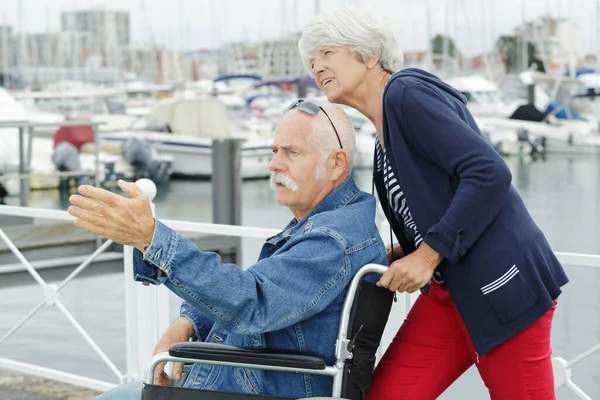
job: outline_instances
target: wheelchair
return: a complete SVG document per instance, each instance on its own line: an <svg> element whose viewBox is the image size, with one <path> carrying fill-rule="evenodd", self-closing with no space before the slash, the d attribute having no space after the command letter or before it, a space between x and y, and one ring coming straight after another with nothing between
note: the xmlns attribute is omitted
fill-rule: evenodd
<svg viewBox="0 0 600 400"><path fill-rule="evenodd" d="M289 400L298 398L247 394L153 385L154 370L161 362L179 362L187 364L199 363L235 367L331 376L333 380L331 398L354 400L365 400L376 360L376 355L388 318L395 293L362 279L368 273L382 274L387 270L386 266L375 264L367 264L360 269L350 282L342 310L335 351L336 360L334 365L327 365L323 359L307 354L287 353L274 349L255 349L200 342L185 342L175 344L166 352L155 355L146 367L142 400Z"/></svg>

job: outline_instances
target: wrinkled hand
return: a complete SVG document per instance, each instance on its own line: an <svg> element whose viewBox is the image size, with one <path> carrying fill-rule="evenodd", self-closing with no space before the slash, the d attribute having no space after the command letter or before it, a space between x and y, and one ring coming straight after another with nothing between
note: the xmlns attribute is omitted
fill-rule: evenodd
<svg viewBox="0 0 600 400"><path fill-rule="evenodd" d="M143 252L145 247L151 243L154 232L155 224L150 203L148 197L135 183L119 180L118 184L121 189L131 197L129 199L106 190L87 185L80 186L78 191L82 195L72 195L69 200L72 205L68 209L69 214L76 217L74 224L88 231L113 240L118 243L132 246Z"/></svg>
<svg viewBox="0 0 600 400"><path fill-rule="evenodd" d="M170 326L160 339L154 349L152 354L153 356L162 352L168 352L169 348L175 343L186 342L195 335L194 328L188 319L184 317L180 317ZM164 370L166 363L160 363L156 368L154 374L154 385L172 386L174 382L170 379L168 375ZM184 364L182 363L174 363L172 371L173 378L177 381L181 380Z"/></svg>
<svg viewBox="0 0 600 400"><path fill-rule="evenodd" d="M395 291L412 293L424 287L431 279L434 271L442 260L442 256L430 247L424 241L416 251L392 263L377 283L377 286L386 288L391 291Z"/></svg>

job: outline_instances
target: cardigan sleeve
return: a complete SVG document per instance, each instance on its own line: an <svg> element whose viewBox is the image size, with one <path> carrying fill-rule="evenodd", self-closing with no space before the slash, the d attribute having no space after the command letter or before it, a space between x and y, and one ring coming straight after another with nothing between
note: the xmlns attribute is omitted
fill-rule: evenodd
<svg viewBox="0 0 600 400"><path fill-rule="evenodd" d="M460 183L449 206L439 221L432 226L424 236L424 241L447 259L452 264L467 254L469 248L480 236L499 212L508 194L512 179L508 166L482 135L460 117L451 102L425 84L408 84L395 81L390 84L384 100L387 121L396 125L406 141L426 159L451 175L458 177ZM390 144L393 151L402 145L395 135L390 135Z"/></svg>

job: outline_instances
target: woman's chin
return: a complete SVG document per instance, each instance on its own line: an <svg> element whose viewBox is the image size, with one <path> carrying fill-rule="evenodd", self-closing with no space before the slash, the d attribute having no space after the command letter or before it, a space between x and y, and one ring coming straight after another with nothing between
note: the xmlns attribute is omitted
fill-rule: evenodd
<svg viewBox="0 0 600 400"><path fill-rule="evenodd" d="M335 83L329 84L332 86L327 88L324 92L329 102L338 104L347 105L347 95L346 97L347 91L337 82L333 82Z"/></svg>
<svg viewBox="0 0 600 400"><path fill-rule="evenodd" d="M332 91L326 94L327 100L331 103L340 104L344 104L343 100L343 96L342 96L336 91Z"/></svg>

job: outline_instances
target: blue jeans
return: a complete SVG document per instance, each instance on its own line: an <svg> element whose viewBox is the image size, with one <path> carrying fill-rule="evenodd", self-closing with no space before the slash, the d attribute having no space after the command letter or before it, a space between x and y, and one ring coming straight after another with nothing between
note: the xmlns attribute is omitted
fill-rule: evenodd
<svg viewBox="0 0 600 400"><path fill-rule="evenodd" d="M142 392L144 385L142 381L136 381L120 385L105 392L92 400L141 400ZM180 382L174 380L173 387L181 387L185 381L189 372L189 368L184 368Z"/></svg>

